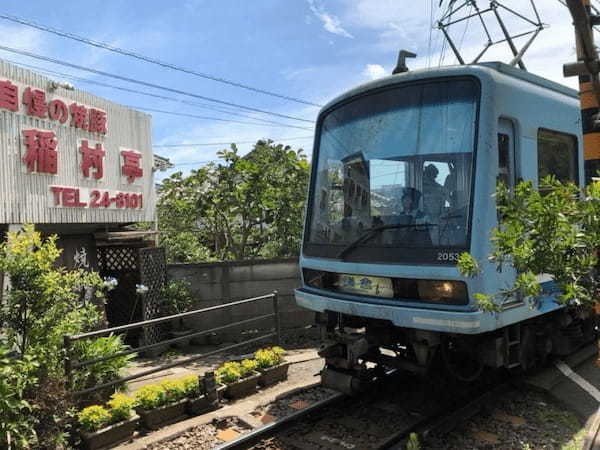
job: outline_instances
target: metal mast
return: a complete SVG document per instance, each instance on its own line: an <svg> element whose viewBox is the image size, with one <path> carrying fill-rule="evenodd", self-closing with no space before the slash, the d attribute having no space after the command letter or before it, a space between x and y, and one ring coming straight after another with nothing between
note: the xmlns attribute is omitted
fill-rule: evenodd
<svg viewBox="0 0 600 450"><path fill-rule="evenodd" d="M457 59L460 64L466 64L465 57L451 36L449 29L457 24L474 19L481 27L485 42L482 50L470 63L478 63L488 50L495 45L506 43L511 51L512 57L507 63L511 65L518 65L521 69L526 70L523 60L523 56L539 33L545 26L541 21L533 0L529 0L534 18L530 18L504 5L499 0L491 0L485 9L480 9L476 0L449 0L447 8L437 24ZM516 18L524 25L528 28L517 33L511 33L501 13ZM527 41L519 49L515 40L528 35ZM493 28L498 28L500 32L494 33Z"/></svg>
<svg viewBox="0 0 600 450"><path fill-rule="evenodd" d="M600 119L599 115L600 95L600 82L599 77L600 65L596 48L594 44L593 31L593 26L600 24L600 16L592 14L590 0L567 0L567 5L573 19L575 30L576 42L577 62L563 65L564 77L579 76L579 84L581 115L583 132L584 162L586 184L592 181L592 177L597 177L600 169Z"/></svg>

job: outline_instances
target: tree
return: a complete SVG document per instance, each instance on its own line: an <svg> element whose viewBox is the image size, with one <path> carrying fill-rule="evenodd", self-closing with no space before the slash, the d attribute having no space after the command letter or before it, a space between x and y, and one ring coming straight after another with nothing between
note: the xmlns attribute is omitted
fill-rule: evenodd
<svg viewBox="0 0 600 450"><path fill-rule="evenodd" d="M540 181L539 190L535 189L531 181L521 182L512 193L501 183L497 189L497 201L501 224L492 232L493 252L489 258L501 270L506 264L516 270L516 278L513 286L499 293L477 293L476 298L482 310L497 311L501 303L519 293L534 306L542 290L537 274L550 274L560 293L555 301L573 307L584 306L590 307L596 304L599 285L597 272L598 258L597 250L600 244L600 182L594 182L582 191L573 183L563 184L553 177L547 177ZM476 276L480 273L479 264L469 253L463 253L459 260L459 268L466 276Z"/></svg>
<svg viewBox="0 0 600 450"><path fill-rule="evenodd" d="M9 232L7 241L0 245L0 270L10 277L10 289L5 294L5 300L0 311L0 318L9 347L16 348L21 358L28 354L35 353L37 360L47 371L59 365L56 361L60 359L60 349L62 345L62 334L71 332L77 333L84 327L95 326L99 321L98 311L93 303L82 301L87 289L95 289L97 294L102 296L103 281L96 273L82 270L67 271L62 268L55 267L55 262L61 251L56 245L56 235L44 240L32 225L26 225L22 232Z"/></svg>
<svg viewBox="0 0 600 450"><path fill-rule="evenodd" d="M65 387L63 335L83 333L101 325L101 315L87 294L94 294L99 300L104 297L103 289L109 289L97 273L80 270L68 271L55 265L61 250L56 247L56 235L44 240L32 225L26 225L21 232L9 232L6 241L0 245L0 270L10 278L10 288L4 294L0 312L0 335L6 342L0 345L0 447L19 448L62 448L68 437L66 429L73 403ZM77 371L73 388L79 389L114 380L127 363L128 356L88 365L84 370ZM77 360L99 357L122 352L125 348L118 335L75 342L72 355Z"/></svg>
<svg viewBox="0 0 600 450"><path fill-rule="evenodd" d="M191 172L187 177L179 171L165 180L160 188L157 211L161 234L161 244L166 246L169 261L228 260L240 260L261 257L284 257L298 254L303 223L302 219L308 181L308 163L302 150L294 151L290 147L268 141L258 141L251 152L241 157L235 145L218 153L221 162L217 164L212 163Z"/></svg>

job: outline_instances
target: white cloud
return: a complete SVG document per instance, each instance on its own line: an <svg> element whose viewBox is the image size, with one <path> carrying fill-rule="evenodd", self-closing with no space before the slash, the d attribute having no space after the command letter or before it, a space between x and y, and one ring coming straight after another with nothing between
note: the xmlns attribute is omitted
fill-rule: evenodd
<svg viewBox="0 0 600 450"><path fill-rule="evenodd" d="M8 47L31 52L44 54L47 50L47 43L42 32L34 29L26 28L16 25L0 24L0 33L3 37L2 41L2 45ZM18 63L32 63L31 58L6 51L2 51L0 57L12 60Z"/></svg>
<svg viewBox="0 0 600 450"><path fill-rule="evenodd" d="M384 67L378 64L367 64L363 73L365 76L372 80L383 77L384 76L388 74Z"/></svg>
<svg viewBox="0 0 600 450"><path fill-rule="evenodd" d="M391 0L345 0L346 8L342 15L344 21L354 26L373 31L377 34L376 48L385 51L396 51L400 48L405 48L416 50L419 42L427 41L429 15L427 6L428 2L415 2L409 6L405 1Z"/></svg>
<svg viewBox="0 0 600 450"><path fill-rule="evenodd" d="M318 19L322 22L325 29L327 31L334 34L349 38L355 37L342 27L341 22L337 17L326 12L322 5L316 3L319 0L307 0L311 10Z"/></svg>

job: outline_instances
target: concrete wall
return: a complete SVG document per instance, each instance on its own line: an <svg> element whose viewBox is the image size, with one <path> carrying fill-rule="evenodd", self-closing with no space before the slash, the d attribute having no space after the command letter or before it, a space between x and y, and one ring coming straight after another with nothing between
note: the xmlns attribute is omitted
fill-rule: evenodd
<svg viewBox="0 0 600 450"><path fill-rule="evenodd" d="M285 259L213 263L192 263L172 264L168 266L168 279L184 279L191 283L193 294L196 300L195 309L198 309L271 293L276 289L279 293L279 304L282 330L303 327L314 323L314 313L300 308L296 305L292 290L300 285L299 262L295 259ZM243 320L272 312L272 300L263 300L256 302L205 314L186 323L196 329L207 329ZM234 335L242 331L250 333L258 329L262 330L271 326L272 321L257 322L232 330L226 335Z"/></svg>

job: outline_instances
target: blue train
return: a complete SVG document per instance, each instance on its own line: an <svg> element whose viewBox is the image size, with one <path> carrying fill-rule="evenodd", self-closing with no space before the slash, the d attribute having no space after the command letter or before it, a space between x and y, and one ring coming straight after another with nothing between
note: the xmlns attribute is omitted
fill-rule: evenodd
<svg viewBox="0 0 600 450"><path fill-rule="evenodd" d="M502 304L500 313L482 313L475 305L474 292L494 293L512 284L515 274L509 270L499 271L486 260L491 251L490 232L498 224L494 190L499 178L512 188L520 180L538 180L551 173L563 181L584 182L581 118L577 91L499 62L402 72L356 87L333 100L322 109L318 118L301 259L302 285L295 293L297 304L317 312L317 320L327 331L328 343L320 352L326 360L322 383L351 393L390 366L421 373L442 365L460 380L473 380L487 367L529 368L553 355L565 355L594 335L594 316L577 317L554 302L550 287L535 309L516 297ZM473 279L462 277L456 266L457 257L466 250L481 262L482 273Z"/></svg>

